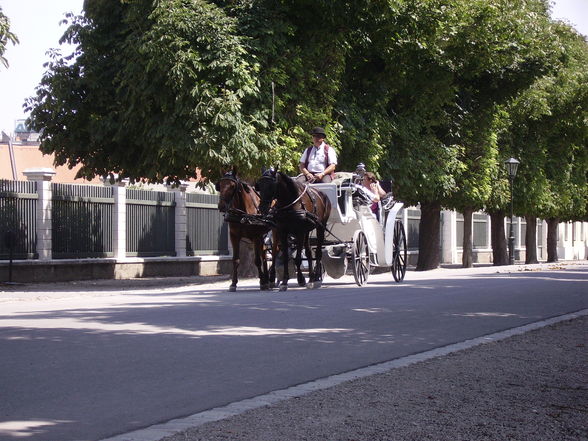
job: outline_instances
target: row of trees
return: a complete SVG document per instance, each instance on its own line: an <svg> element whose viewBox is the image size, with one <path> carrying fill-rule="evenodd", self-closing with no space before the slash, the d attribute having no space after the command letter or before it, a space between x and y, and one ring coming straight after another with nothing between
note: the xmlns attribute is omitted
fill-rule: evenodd
<svg viewBox="0 0 588 441"><path fill-rule="evenodd" d="M436 268L440 261L439 212L444 207L465 213L464 266L472 265L471 218L473 211L486 210L492 217L492 241L495 265L508 263L503 222L509 203L508 182L502 162L512 156L522 161L515 184L515 213L528 219L527 262L536 261L534 223L538 217L549 220L548 258L556 261L555 227L560 221L586 219L588 200L588 46L585 39L567 24L550 20L548 0L293 0L98 0L85 3L84 16L69 16L70 25L62 40L78 45L75 54L64 56L55 51L35 96L27 100L31 127L42 131L42 151L55 154L57 164L82 165L82 176L117 174L121 177L154 181L183 179L193 176L197 165L214 178L230 163L255 176L262 165L275 164L293 173L311 127L318 125L327 127L329 143L339 151L340 169L352 169L361 161L384 178L393 178L395 197L422 208L417 270Z"/></svg>

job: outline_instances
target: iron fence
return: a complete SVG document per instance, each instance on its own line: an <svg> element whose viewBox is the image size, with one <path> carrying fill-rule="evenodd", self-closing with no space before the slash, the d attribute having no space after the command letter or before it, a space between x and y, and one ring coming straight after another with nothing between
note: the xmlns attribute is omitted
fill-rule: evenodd
<svg viewBox="0 0 588 441"><path fill-rule="evenodd" d="M227 225L217 207L218 203L218 196L196 193L187 193L186 198L187 224L186 247L186 253L188 256L212 254L228 254L228 230Z"/></svg>
<svg viewBox="0 0 588 441"><path fill-rule="evenodd" d="M407 225L405 226L406 230L407 238L407 247L409 251L418 251L419 241L420 220L421 212L419 208L408 208L407 211Z"/></svg>
<svg viewBox="0 0 588 441"><path fill-rule="evenodd" d="M126 189L126 213L127 217L126 240L126 256L140 256L144 257L155 256L175 256L175 206L174 193L146 190Z"/></svg>
<svg viewBox="0 0 588 441"><path fill-rule="evenodd" d="M37 242L36 235L36 210L38 197L35 182L22 181L0 180L0 259L5 260L11 257L15 259L29 259L37 257L36 246Z"/></svg>
<svg viewBox="0 0 588 441"><path fill-rule="evenodd" d="M106 187L86 185L60 184L52 183L52 254L54 259L71 258L108 257L113 256L113 207L114 203L112 187Z"/></svg>

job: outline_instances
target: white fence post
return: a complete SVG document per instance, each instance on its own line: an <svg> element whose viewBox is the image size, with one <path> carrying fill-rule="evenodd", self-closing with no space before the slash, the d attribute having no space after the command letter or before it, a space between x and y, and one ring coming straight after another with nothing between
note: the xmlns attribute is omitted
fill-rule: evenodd
<svg viewBox="0 0 588 441"><path fill-rule="evenodd" d="M186 257L186 246L187 224L186 192L188 184L180 184L179 188L172 189L174 193L175 205L175 251L177 257Z"/></svg>
<svg viewBox="0 0 588 441"><path fill-rule="evenodd" d="M113 187L114 207L114 211L113 215L114 219L113 238L113 256L117 259L122 259L126 258L126 181L118 181Z"/></svg>
<svg viewBox="0 0 588 441"><path fill-rule="evenodd" d="M35 181L37 185L38 200L36 212L36 220L37 250L39 260L52 260L52 194L51 181L56 172L50 168L34 168L24 170L23 174L26 176L28 181Z"/></svg>

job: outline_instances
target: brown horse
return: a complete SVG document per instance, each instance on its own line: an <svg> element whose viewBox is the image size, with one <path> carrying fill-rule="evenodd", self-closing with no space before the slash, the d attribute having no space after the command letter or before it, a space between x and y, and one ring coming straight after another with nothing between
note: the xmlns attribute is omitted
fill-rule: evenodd
<svg viewBox="0 0 588 441"><path fill-rule="evenodd" d="M260 200L259 194L248 184L238 178L236 168L226 173L217 183L216 187L219 192L219 200L218 207L219 211L225 213L225 220L229 225L229 234L233 250L233 259L232 282L228 291L236 291L238 279L238 269L240 262L239 256L241 239L247 239L253 244L255 255L255 264L258 270L261 291L270 289L269 276L266 255L264 248L264 238L271 228L271 224L261 218L259 210Z"/></svg>
<svg viewBox="0 0 588 441"><path fill-rule="evenodd" d="M261 197L260 211L264 214L269 214L276 224L280 248L283 252L283 276L279 287L280 291L286 291L289 277L288 264L288 239L291 235L295 238L296 250L295 262L297 269L297 276L299 285L304 286L305 280L300 270L302 260L301 251L304 246L309 266L309 282L306 286L310 288L320 287L322 280L322 247L324 240L327 221L330 215L331 206L330 201L325 194L295 180L283 173L270 169L256 182L256 188L260 191ZM315 265L313 270L312 256L309 238L310 232L316 228L316 238ZM275 205L271 205L275 199Z"/></svg>

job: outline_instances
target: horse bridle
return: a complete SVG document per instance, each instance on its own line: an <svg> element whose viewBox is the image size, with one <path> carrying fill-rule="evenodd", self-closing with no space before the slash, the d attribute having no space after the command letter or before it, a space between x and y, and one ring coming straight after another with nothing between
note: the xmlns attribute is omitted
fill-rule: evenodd
<svg viewBox="0 0 588 441"><path fill-rule="evenodd" d="M237 215L241 218L241 223L246 223L259 216L256 214L250 214L243 210L233 207L233 201L236 195L243 192L244 188L243 182L237 177L233 173L229 172L224 175L215 185L216 190L220 192L220 183L224 180L228 180L235 183L235 188L230 198L221 198L225 203L227 207L225 217L233 215ZM255 209L256 213L259 213L259 207L250 194L251 200ZM250 188L257 193L251 186Z"/></svg>
<svg viewBox="0 0 588 441"><path fill-rule="evenodd" d="M218 196L223 200L227 206L227 211L232 209L232 203L237 193L240 193L242 189L242 184L240 180L231 173L226 173L215 185L215 189L220 192L220 183L223 181L231 181L235 183L235 188L230 198L226 199Z"/></svg>

